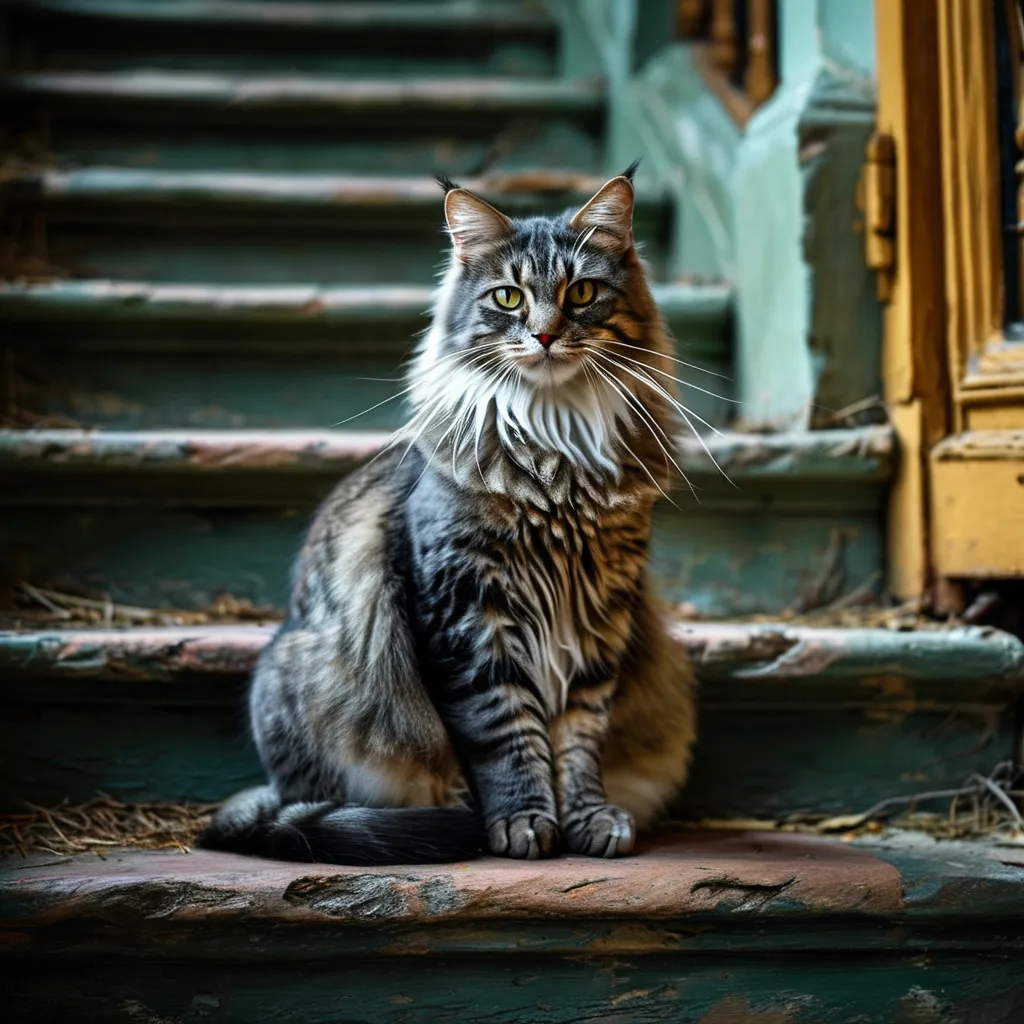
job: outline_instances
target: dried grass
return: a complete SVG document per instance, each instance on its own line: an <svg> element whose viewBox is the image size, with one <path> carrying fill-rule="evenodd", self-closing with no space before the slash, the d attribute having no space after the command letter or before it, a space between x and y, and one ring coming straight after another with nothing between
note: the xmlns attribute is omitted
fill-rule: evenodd
<svg viewBox="0 0 1024 1024"><path fill-rule="evenodd" d="M22 582L16 591L17 607L10 612L0 613L0 621L14 628L44 625L59 625L63 627L143 625L170 626L274 622L282 619L281 611L271 606L254 605L251 601L225 594L217 596L212 603L202 610L154 609L117 603L100 591L88 596Z"/></svg>
<svg viewBox="0 0 1024 1024"><path fill-rule="evenodd" d="M700 827L735 828L808 833L822 835L836 835L847 841L866 835L882 833L887 826L907 831L924 832L937 839L993 839L1016 846L1024 844L1024 817L1020 809L1024 791L1019 788L1022 773L1009 760L998 764L988 776L973 773L961 786L954 789L927 791L888 798L859 813L839 815L793 814L778 820L744 819L703 819L697 823ZM948 806L945 810L930 811L923 809L935 804Z"/></svg>
<svg viewBox="0 0 1024 1024"><path fill-rule="evenodd" d="M187 853L199 833L209 821L217 805L162 803L125 803L104 794L86 803L74 806L67 801L47 809L25 802L25 812L0 814L0 855L6 857L38 851L62 856L87 853L102 853L115 849L172 850Z"/></svg>
<svg viewBox="0 0 1024 1024"><path fill-rule="evenodd" d="M937 618L928 614L918 599L891 605L879 604L873 593L874 578L824 607L808 610L787 609L771 614L756 613L744 616L729 616L723 621L817 627L866 628L888 629L893 631L938 630L955 628L970 623L966 617ZM680 616L691 621L716 621L711 617L703 616L695 606L685 603L677 606Z"/></svg>

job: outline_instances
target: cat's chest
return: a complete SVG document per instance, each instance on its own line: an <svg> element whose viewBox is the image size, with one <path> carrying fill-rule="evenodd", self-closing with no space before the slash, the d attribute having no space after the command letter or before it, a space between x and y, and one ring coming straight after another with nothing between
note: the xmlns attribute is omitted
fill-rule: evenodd
<svg viewBox="0 0 1024 1024"><path fill-rule="evenodd" d="M562 711L572 676L587 672L597 663L607 663L623 651L629 637L631 597L643 575L648 524L634 516L583 515L572 512L563 515L529 516L507 549L502 565L502 589L523 644L520 656L544 695L549 716Z"/></svg>

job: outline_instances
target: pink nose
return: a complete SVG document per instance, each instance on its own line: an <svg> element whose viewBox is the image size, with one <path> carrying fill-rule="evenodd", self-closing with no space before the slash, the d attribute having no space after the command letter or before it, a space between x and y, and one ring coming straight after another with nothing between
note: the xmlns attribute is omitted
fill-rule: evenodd
<svg viewBox="0 0 1024 1024"><path fill-rule="evenodd" d="M558 337L555 335L544 333L539 333L532 335L538 340L542 346L546 348Z"/></svg>

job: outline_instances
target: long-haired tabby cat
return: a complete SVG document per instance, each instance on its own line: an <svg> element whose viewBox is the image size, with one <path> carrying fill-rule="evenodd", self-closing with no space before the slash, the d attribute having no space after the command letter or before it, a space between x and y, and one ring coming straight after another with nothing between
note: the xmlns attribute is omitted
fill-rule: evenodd
<svg viewBox="0 0 1024 1024"><path fill-rule="evenodd" d="M606 183L582 209L551 217L512 220L469 192L441 178L452 251L428 331L412 363L409 392L415 414L384 453L344 480L322 506L299 557L287 619L259 660L250 693L251 725L270 784L232 797L201 840L204 846L278 858L361 864L444 861L465 858L482 849L514 858L546 857L560 850L609 858L632 850L636 828L651 824L685 781L695 726L691 669L684 649L667 634L646 574L653 504L669 482L677 426L670 340L653 300L632 237L634 167Z"/></svg>

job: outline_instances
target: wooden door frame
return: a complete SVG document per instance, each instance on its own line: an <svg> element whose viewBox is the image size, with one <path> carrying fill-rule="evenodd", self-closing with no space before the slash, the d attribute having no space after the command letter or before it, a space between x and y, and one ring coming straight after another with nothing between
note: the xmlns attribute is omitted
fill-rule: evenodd
<svg viewBox="0 0 1024 1024"><path fill-rule="evenodd" d="M938 5L918 0L876 0L877 128L895 141L896 162L895 261L890 297L884 312L882 375L885 398L899 443L900 457L890 499L887 536L890 590L902 597L924 597L932 583L930 549L928 452L950 431L950 381L945 346L947 328L946 305L945 236L940 211L943 201L942 172L936 156L941 146L940 87L936 56L939 45Z"/></svg>
<svg viewBox="0 0 1024 1024"><path fill-rule="evenodd" d="M895 265L884 323L883 386L901 453L889 507L888 542L889 585L894 594L948 606L956 603L954 579L1024 576L1024 348L1004 340L1004 282L995 52L997 5L956 0L876 0L878 131L893 137L896 166Z"/></svg>

